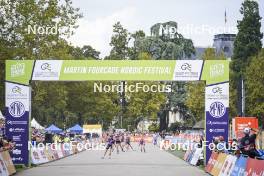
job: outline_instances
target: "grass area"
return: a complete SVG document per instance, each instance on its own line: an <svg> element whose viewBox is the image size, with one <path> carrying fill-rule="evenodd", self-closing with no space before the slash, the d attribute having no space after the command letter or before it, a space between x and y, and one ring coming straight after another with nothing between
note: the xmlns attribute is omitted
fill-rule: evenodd
<svg viewBox="0 0 264 176"><path fill-rule="evenodd" d="M16 172L20 172L26 169L33 168L31 167L35 167L38 165L31 164L31 166L27 167L24 165L15 165Z"/></svg>
<svg viewBox="0 0 264 176"><path fill-rule="evenodd" d="M19 172L25 170L26 168L28 168L23 165L15 165L16 172Z"/></svg>
<svg viewBox="0 0 264 176"><path fill-rule="evenodd" d="M178 157L179 158L183 160L183 159L185 152L186 151L178 150L168 150L169 153L173 154L173 155Z"/></svg>

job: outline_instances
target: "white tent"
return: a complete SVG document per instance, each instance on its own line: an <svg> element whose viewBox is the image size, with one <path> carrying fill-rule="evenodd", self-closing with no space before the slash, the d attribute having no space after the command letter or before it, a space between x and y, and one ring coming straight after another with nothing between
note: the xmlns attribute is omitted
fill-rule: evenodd
<svg viewBox="0 0 264 176"><path fill-rule="evenodd" d="M42 130L44 129L46 129L42 126L33 118L31 122L31 127L35 127L34 128Z"/></svg>
<svg viewBox="0 0 264 176"><path fill-rule="evenodd" d="M1 110L0 112L0 119L4 119L4 115L3 117Z"/></svg>

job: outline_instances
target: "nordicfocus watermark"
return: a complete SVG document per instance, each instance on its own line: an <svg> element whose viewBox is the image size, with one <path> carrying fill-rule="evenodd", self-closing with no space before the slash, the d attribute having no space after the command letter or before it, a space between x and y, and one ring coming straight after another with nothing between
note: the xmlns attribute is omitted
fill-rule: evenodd
<svg viewBox="0 0 264 176"><path fill-rule="evenodd" d="M213 35L221 33L225 33L236 34L237 32L238 31L236 26L227 26L229 27L223 26L211 26L206 24L200 25L188 24L180 26L175 26L167 25L169 24L163 25L161 24L159 28L159 34L160 36L164 35L169 37L170 38L175 38L179 37L176 35L180 34L189 36L192 35L200 35L202 34Z"/></svg>
<svg viewBox="0 0 264 176"><path fill-rule="evenodd" d="M56 22L54 25L47 26L33 25L28 25L27 29L27 33L29 34L42 35L55 35L59 34L58 25Z"/></svg>
<svg viewBox="0 0 264 176"><path fill-rule="evenodd" d="M68 143L40 143L32 142L28 141L28 150L51 150L58 151L62 150L65 151L69 151L75 149L79 151L89 150L100 151L106 150L107 143L97 142L91 142L87 141L79 142L72 141ZM164 151L171 150L184 150L182 151L192 150L198 148L203 148L207 147L212 151L226 151L231 150L235 151L239 149L236 143L231 143L233 144L227 143L219 143L217 144L213 143L209 143L209 141L203 141L202 143L202 147L200 143L183 142L180 142L174 143L167 140L161 140L159 146L160 150L166 150Z"/></svg>
<svg viewBox="0 0 264 176"><path fill-rule="evenodd" d="M39 143L28 141L28 150L48 150L50 149L56 151L60 150L69 151L75 149L79 150L77 151L90 150L105 150L106 148L105 143L92 143L88 141L76 143L75 141L72 141L68 143Z"/></svg>
<svg viewBox="0 0 264 176"><path fill-rule="evenodd" d="M176 142L178 143L171 142L167 140L162 140L160 143L160 150L184 150L182 151L192 150L198 148L203 148L207 147L212 151L223 151L234 150L234 151L238 150L238 147L236 143L231 143L233 144L227 143L218 143L216 144L211 142L210 144L209 141L203 141L201 146L201 143L192 143L188 141L188 142L181 143L183 142Z"/></svg>
<svg viewBox="0 0 264 176"><path fill-rule="evenodd" d="M152 93L159 92L172 92L172 90L171 85L159 84L152 84L150 85L139 82L139 83L132 84L128 84L125 82L122 84L113 84L109 85L109 84L98 83L94 83L94 92L107 92L105 93L115 92L119 93L124 92L154 92Z"/></svg>

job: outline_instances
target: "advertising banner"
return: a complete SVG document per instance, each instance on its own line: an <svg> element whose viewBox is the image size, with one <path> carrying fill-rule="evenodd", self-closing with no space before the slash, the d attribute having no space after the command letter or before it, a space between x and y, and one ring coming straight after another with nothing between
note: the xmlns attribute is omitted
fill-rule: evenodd
<svg viewBox="0 0 264 176"><path fill-rule="evenodd" d="M203 151L203 149L201 148L196 148L193 156L190 162L191 165L196 165Z"/></svg>
<svg viewBox="0 0 264 176"><path fill-rule="evenodd" d="M234 131L235 129L234 133L235 131L235 136L237 139L241 139L244 135L243 130L247 127L251 128L258 129L258 119L255 117L235 117L234 121L235 125L234 123L235 128Z"/></svg>
<svg viewBox="0 0 264 176"><path fill-rule="evenodd" d="M226 158L226 159L221 169L219 176L227 176L231 175L231 172L235 165L235 163L237 159L237 157L232 155L228 155Z"/></svg>
<svg viewBox="0 0 264 176"><path fill-rule="evenodd" d="M40 159L41 163L45 163L49 161L46 155L45 150L38 150L38 154L40 157Z"/></svg>
<svg viewBox="0 0 264 176"><path fill-rule="evenodd" d="M6 80L12 82L28 85L30 80L31 80L32 71L34 63L34 61L32 60L7 60L6 63Z"/></svg>
<svg viewBox="0 0 264 176"><path fill-rule="evenodd" d="M52 161L54 158L52 153L50 152L49 152L48 148L47 150L44 150L46 156L48 160L48 161Z"/></svg>
<svg viewBox="0 0 264 176"><path fill-rule="evenodd" d="M172 81L191 81L206 80L206 84L213 84L230 80L229 79L229 65L228 67L229 61L225 60L210 60L206 61L200 60L130 60L105 60L101 61L95 60L38 60L34 61L30 60L21 61L7 60L6 65L7 69L6 76L6 81L28 84L30 79L34 80L45 81L52 80L71 81L94 80L142 80L161 81L165 80ZM31 79L32 70L34 71Z"/></svg>
<svg viewBox="0 0 264 176"><path fill-rule="evenodd" d="M83 125L83 131L84 135L86 133L94 134L95 133L99 135L102 135L102 126L100 125Z"/></svg>
<svg viewBox="0 0 264 176"><path fill-rule="evenodd" d="M206 120L206 139L209 143L213 142L213 138L216 137L223 136L225 141L227 142L228 138L228 131L229 125L228 121L229 107L229 83L227 82L228 83L223 83L214 85L210 85L206 86L205 100ZM211 154L211 150L207 146L206 149L206 161L207 163L209 159Z"/></svg>
<svg viewBox="0 0 264 176"><path fill-rule="evenodd" d="M41 163L41 159L39 153L37 149L31 149L31 162L34 164L40 164Z"/></svg>
<svg viewBox="0 0 264 176"><path fill-rule="evenodd" d="M177 60L176 63L174 72L173 76L173 80L182 81L191 81L200 80L201 75L202 71L203 63L205 61L201 60Z"/></svg>
<svg viewBox="0 0 264 176"><path fill-rule="evenodd" d="M9 176L8 170L3 158L1 154L0 157L0 175L3 176Z"/></svg>
<svg viewBox="0 0 264 176"><path fill-rule="evenodd" d="M249 158L248 158L246 166L246 170L247 176L260 176L264 175L264 160L260 160Z"/></svg>
<svg viewBox="0 0 264 176"><path fill-rule="evenodd" d="M222 168L227 156L227 154L223 153L219 153L218 157L213 168L210 173L214 176L218 176L220 174L221 168Z"/></svg>
<svg viewBox="0 0 264 176"><path fill-rule="evenodd" d="M248 159L246 157L240 156L237 160L231 174L231 176L244 176L245 174L247 161Z"/></svg>
<svg viewBox="0 0 264 176"><path fill-rule="evenodd" d="M11 158L9 152L7 151L3 151L5 152L1 152L1 154L7 168L9 175L11 175L17 172L16 171L16 170Z"/></svg>
<svg viewBox="0 0 264 176"><path fill-rule="evenodd" d="M216 152L212 152L211 156L207 164L205 170L207 171L205 172L211 173L211 171L213 168L215 164L219 154Z"/></svg>
<svg viewBox="0 0 264 176"><path fill-rule="evenodd" d="M187 150L184 155L183 160L185 160L186 161L191 152L191 150Z"/></svg>
<svg viewBox="0 0 264 176"><path fill-rule="evenodd" d="M17 84L6 82L6 133L7 137L13 140L16 144L15 148L12 152L11 155L12 161L13 159L14 164L28 164L29 160L28 144L29 136L29 129L30 103L30 87L18 84Z"/></svg>

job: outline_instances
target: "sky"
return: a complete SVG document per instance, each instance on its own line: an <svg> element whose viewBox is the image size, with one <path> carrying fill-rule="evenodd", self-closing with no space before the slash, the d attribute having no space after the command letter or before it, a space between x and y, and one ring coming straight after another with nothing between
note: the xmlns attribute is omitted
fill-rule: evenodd
<svg viewBox="0 0 264 176"><path fill-rule="evenodd" d="M125 28L132 33L138 30L143 30L148 35L150 35L150 27L156 23L161 23L169 21L174 21L178 23L178 31L186 38L192 39L194 46L207 47L211 47L213 43L213 38L215 34L224 33L237 33L237 20L241 20L242 17L239 11L241 6L242 0L161 0L73 0L74 7L78 7L83 16L78 22L79 28L75 30L75 34L68 40L75 46L90 45L97 50L101 52L100 57L103 57L109 54L111 48L109 44L111 39L113 24L120 21L124 28ZM264 0L259 0L260 17L264 18ZM262 31L264 31L264 19L261 20L262 26ZM227 22L225 25L225 12L226 10Z"/></svg>

